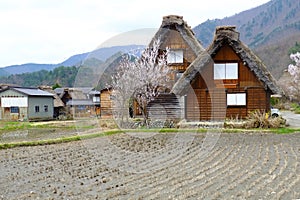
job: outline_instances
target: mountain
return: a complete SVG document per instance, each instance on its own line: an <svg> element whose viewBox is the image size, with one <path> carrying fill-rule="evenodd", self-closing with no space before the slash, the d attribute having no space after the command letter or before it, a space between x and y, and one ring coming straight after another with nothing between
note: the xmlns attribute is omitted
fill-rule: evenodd
<svg viewBox="0 0 300 200"><path fill-rule="evenodd" d="M111 81L112 74L114 74L121 61L124 57L124 54L119 51L104 61L100 61L94 57L89 58L82 62L80 66L76 66L68 67L63 66L57 67L50 71L44 70L40 70L35 72L18 74L12 74L5 77L4 76L0 77L0 83L6 84L23 86L28 87L37 87L43 85L53 86L54 85L59 85L63 87L94 87L100 89L106 88ZM136 52L138 56L142 52ZM129 56L133 54L125 54Z"/></svg>
<svg viewBox="0 0 300 200"><path fill-rule="evenodd" d="M0 77L3 77L4 75L4 77L9 75L9 73L5 70L1 68L0 69Z"/></svg>
<svg viewBox="0 0 300 200"><path fill-rule="evenodd" d="M60 63L56 64L42 64L30 63L18 65L13 65L1 68L0 69L0 76L7 76L13 74L18 74L36 72L41 70L45 70L49 71L54 69L60 66L70 67L73 66L79 66L83 65L88 66L96 65L96 66L102 63L115 54L119 52L126 53L137 49L144 48L144 46L142 45L128 45L126 46L119 46L107 47L99 48L93 51L75 55L72 56L66 60Z"/></svg>
<svg viewBox="0 0 300 200"><path fill-rule="evenodd" d="M262 60L267 66L274 76L278 79L281 75L283 70L287 68L288 65L291 61L288 54L290 48L294 46L297 41L300 41L300 0L273 0L260 6L237 14L233 16L220 19L208 20L205 22L200 24L193 29L197 38L198 38L206 48L212 41L215 29L217 26L226 25L235 25L240 33L240 39L250 47Z"/></svg>

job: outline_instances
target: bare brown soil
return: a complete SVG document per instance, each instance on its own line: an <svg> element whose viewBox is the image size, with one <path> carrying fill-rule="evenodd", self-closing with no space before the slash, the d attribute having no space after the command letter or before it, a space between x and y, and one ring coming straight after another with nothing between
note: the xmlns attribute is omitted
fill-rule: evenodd
<svg viewBox="0 0 300 200"><path fill-rule="evenodd" d="M0 151L0 199L300 199L300 134L283 135L251 133L222 133L216 144L209 148L205 145L206 133L169 133L148 135L135 133L137 134L123 134L70 143L42 146L14 148Z"/></svg>

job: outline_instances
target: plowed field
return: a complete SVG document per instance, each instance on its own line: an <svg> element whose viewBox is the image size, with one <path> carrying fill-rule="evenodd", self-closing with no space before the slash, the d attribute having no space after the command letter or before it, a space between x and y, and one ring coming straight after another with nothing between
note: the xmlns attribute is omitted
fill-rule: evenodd
<svg viewBox="0 0 300 200"><path fill-rule="evenodd" d="M268 133L263 134L257 133L222 133L212 146L205 146L206 133L163 133L148 135L136 133L132 134L121 134L62 144L30 147L20 147L0 151L0 199L300 199L300 134L279 135Z"/></svg>

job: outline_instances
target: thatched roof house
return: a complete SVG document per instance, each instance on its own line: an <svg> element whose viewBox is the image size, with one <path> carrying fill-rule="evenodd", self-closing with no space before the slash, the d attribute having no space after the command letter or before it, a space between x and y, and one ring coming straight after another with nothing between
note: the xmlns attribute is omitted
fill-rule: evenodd
<svg viewBox="0 0 300 200"><path fill-rule="evenodd" d="M168 47L169 51L167 57L168 65L172 70L170 77L171 80L165 91L170 91L175 83L181 75L192 62L196 59L199 54L205 50L195 36L190 26L184 21L182 16L173 15L163 16L162 24L151 41L149 45L150 47L153 46L154 42L158 40L160 41L159 48L161 51L165 51ZM175 110L180 110L180 106L178 104L178 100L175 95L168 94L164 94L159 96L155 103L158 103L165 108L167 113L169 113L168 116L177 116L178 111L172 112ZM135 104L134 109L134 115L139 115L140 111ZM154 101L149 106L153 106L150 110L154 109ZM160 113L160 110L156 111L154 110L153 113ZM171 101L175 105L171 106ZM163 97L166 101L162 101Z"/></svg>
<svg viewBox="0 0 300 200"><path fill-rule="evenodd" d="M186 95L185 118L191 120L218 120L233 117L245 118L252 110L270 110L270 96L273 94L283 94L282 90L278 86L276 81L263 63L239 38L239 34L234 26L217 27L213 41L206 51L202 51L198 54L196 59L190 64L179 79L172 88L171 93L181 96Z"/></svg>
<svg viewBox="0 0 300 200"><path fill-rule="evenodd" d="M176 83L173 88L171 92L177 95L183 95L186 93L185 88L190 85L197 73L201 73L203 68L207 66L209 63L214 62L212 59L224 44L228 44L241 59L245 65L249 67L250 69L263 84L265 89L270 91L274 94L282 94L283 92L272 75L267 69L263 62L253 52L250 48L240 41L239 37L240 33L236 31L236 26L220 26L222 27L217 27L213 41L206 51L201 52L196 59L187 69L183 75Z"/></svg>

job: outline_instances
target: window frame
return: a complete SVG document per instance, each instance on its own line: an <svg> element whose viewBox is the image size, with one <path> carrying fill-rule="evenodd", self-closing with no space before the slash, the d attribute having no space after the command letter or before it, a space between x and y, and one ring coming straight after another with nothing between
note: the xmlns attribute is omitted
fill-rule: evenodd
<svg viewBox="0 0 300 200"><path fill-rule="evenodd" d="M100 101L100 96L94 96L93 95L92 100L94 103L99 103Z"/></svg>
<svg viewBox="0 0 300 200"><path fill-rule="evenodd" d="M184 50L182 49L170 49L167 55L167 63L170 64L183 64L184 62Z"/></svg>
<svg viewBox="0 0 300 200"><path fill-rule="evenodd" d="M237 80L239 77L239 63L237 62L217 62L219 63L214 63L213 68L213 76L214 80ZM236 67L233 71L231 67L230 69L232 70L227 70L228 67L233 65ZM220 72L222 73L217 73Z"/></svg>
<svg viewBox="0 0 300 200"><path fill-rule="evenodd" d="M19 112L19 107L17 106L11 106L10 109L10 113L18 114Z"/></svg>
<svg viewBox="0 0 300 200"><path fill-rule="evenodd" d="M247 106L247 93L245 92L241 92L237 93L227 93L226 96L226 105L229 106ZM232 102L234 103L231 103Z"/></svg>
<svg viewBox="0 0 300 200"><path fill-rule="evenodd" d="M48 105L44 105L44 112L49 112L49 106Z"/></svg>
<svg viewBox="0 0 300 200"><path fill-rule="evenodd" d="M40 111L40 106L36 105L35 108L35 113L39 113Z"/></svg>

